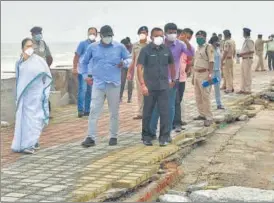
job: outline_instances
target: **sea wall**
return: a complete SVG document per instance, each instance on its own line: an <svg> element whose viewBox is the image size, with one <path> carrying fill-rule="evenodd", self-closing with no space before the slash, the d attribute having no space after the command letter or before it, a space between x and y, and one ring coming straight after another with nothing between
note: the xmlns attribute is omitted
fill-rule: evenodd
<svg viewBox="0 0 274 203"><path fill-rule="evenodd" d="M15 93L16 87L16 81L15 77L8 77L4 78L1 78L1 121L6 121L10 123L11 123L14 121L15 109L16 108L15 103L15 97L16 91Z"/></svg>
<svg viewBox="0 0 274 203"><path fill-rule="evenodd" d="M54 91L51 92L50 98L52 109L69 104L76 104L77 100L77 76L73 75L71 66L64 66L60 67L56 67L51 69L52 74L53 78L53 83ZM6 121L10 123L13 123L15 119L15 111L16 105L15 107L16 84L16 80L14 76L7 77L1 78L1 121Z"/></svg>

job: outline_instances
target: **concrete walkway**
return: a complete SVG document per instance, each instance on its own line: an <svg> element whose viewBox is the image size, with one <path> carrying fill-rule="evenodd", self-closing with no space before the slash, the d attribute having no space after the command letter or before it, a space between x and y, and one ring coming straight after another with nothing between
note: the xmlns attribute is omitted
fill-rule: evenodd
<svg viewBox="0 0 274 203"><path fill-rule="evenodd" d="M64 201L73 200L82 201L91 199L110 188L132 188L156 172L159 166L158 162L177 150L175 144L164 148L157 147L157 143L154 147L144 147L141 143L140 139L141 121L132 119L137 110L136 97L134 97L132 104L122 103L120 109L120 125L119 144L114 147L108 146L108 131L109 117L106 106L103 115L99 121L99 141L96 147L85 149L80 146L81 140L85 137L87 129L87 119L83 118L76 118L76 106L68 106L54 110L53 116L54 118L46 129L41 137L41 145L42 149L34 155L24 155L12 153L10 149L13 133L13 127L1 129L1 159L2 163L1 178L1 201L37 202L44 201ZM197 115L192 85L189 80L186 87L187 88L185 96L186 116L188 124L186 131L191 132L204 128L201 122L195 122L191 120ZM253 88L254 92L258 92L268 87L270 79L274 79L274 72L260 72L258 73L253 73ZM223 100L225 105L235 101L235 99L247 97L242 95L230 94L232 95L224 95ZM238 89L239 85L239 67L235 69L235 88ZM225 110L227 111L214 110L214 116L223 115L230 109ZM215 101L212 97L212 108L216 109ZM173 133L173 138L177 135Z"/></svg>

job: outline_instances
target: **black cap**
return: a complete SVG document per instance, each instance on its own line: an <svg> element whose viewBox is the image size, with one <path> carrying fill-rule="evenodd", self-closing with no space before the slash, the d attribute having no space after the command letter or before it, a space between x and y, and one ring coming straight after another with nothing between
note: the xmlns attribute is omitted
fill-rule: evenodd
<svg viewBox="0 0 274 203"><path fill-rule="evenodd" d="M209 41L210 44L212 44L219 41L219 38L216 36L212 36L210 40Z"/></svg>
<svg viewBox="0 0 274 203"><path fill-rule="evenodd" d="M138 29L138 33L136 34L140 34L142 31L146 31L148 34L148 27L147 26L143 26Z"/></svg>
<svg viewBox="0 0 274 203"><path fill-rule="evenodd" d="M127 37L121 40L121 42L122 44L127 45L131 43L131 41L129 37Z"/></svg>
<svg viewBox="0 0 274 203"><path fill-rule="evenodd" d="M108 25L106 25L102 27L101 26L100 33L102 36L113 36L114 35L113 32L112 28Z"/></svg>
<svg viewBox="0 0 274 203"><path fill-rule="evenodd" d="M31 33L36 34L41 34L42 32L42 28L38 26L33 27L30 31Z"/></svg>
<svg viewBox="0 0 274 203"><path fill-rule="evenodd" d="M252 31L248 28L243 28L243 31L246 33L250 33Z"/></svg>
<svg viewBox="0 0 274 203"><path fill-rule="evenodd" d="M197 35L201 35L205 37L207 36L207 33L205 31L201 30L197 32L196 35L197 37Z"/></svg>
<svg viewBox="0 0 274 203"><path fill-rule="evenodd" d="M224 30L223 33L226 37L227 36L231 35L230 30Z"/></svg>

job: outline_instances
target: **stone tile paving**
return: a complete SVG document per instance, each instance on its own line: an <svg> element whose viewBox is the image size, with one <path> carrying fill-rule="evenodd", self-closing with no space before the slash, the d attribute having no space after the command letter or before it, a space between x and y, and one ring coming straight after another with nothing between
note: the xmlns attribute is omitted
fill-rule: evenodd
<svg viewBox="0 0 274 203"><path fill-rule="evenodd" d="M108 115L104 114L99 122L99 132L100 138L98 143L95 147L86 149L81 147L79 141L84 138L87 127L87 120L76 118L75 106L68 106L56 110L54 114L54 120L46 129L41 138L42 149L37 154L29 156L25 155L19 155L10 152L10 145L12 138L12 128L2 129L1 135L2 163L6 163L1 171L1 201L35 202L42 201L56 201L75 200L86 200L107 189L111 184L118 187L123 186L131 187L134 181L136 185L145 175L139 172L139 176L123 169L129 167L128 162L132 162L130 165L139 169L144 167L149 163L153 163L157 160L164 158L170 150L174 145L167 148L160 148L156 146L150 149L144 148L140 142L140 130L141 122L132 120L132 118L137 108L135 103L131 104L122 103L121 109L119 145L112 147L108 147L108 140L106 126L108 126ZM190 125L187 126L187 131L191 131L195 125L197 129L203 128L200 123L191 121L196 114L195 102L193 96L193 89L188 81L185 100L187 120ZM253 86L254 91L259 91L268 86L269 81L274 78L274 72L270 73L254 73ZM226 104L244 96L233 94L231 95L224 95L223 99ZM102 163L107 160L107 165L115 168L107 167L103 164L97 164L99 170L93 170L97 163ZM160 157L147 156L151 154L154 149ZM111 173L112 177L106 177L110 169L119 173ZM213 115L219 115L225 112L215 110ZM84 194L80 189L84 187L89 189ZM103 180L96 180L91 177L99 177ZM150 168L146 169L151 172L156 169ZM238 80L239 76L236 71L236 81ZM216 108L214 101L212 103L213 108ZM236 82L236 90L238 85Z"/></svg>

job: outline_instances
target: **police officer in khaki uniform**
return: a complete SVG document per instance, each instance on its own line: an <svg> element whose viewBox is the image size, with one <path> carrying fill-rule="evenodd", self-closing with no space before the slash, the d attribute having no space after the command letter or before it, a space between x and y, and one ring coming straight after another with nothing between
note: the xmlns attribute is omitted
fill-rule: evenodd
<svg viewBox="0 0 274 203"><path fill-rule="evenodd" d="M37 26L34 26L30 31L32 36L33 42L34 53L45 59L45 60L49 67L50 67L53 61L53 59L50 51L48 46L47 45L43 39L42 41L43 36L42 35L42 28ZM51 111L51 106L49 101L49 111ZM51 85L51 90L54 89L53 85L52 87ZM51 116L50 118L52 118Z"/></svg>
<svg viewBox="0 0 274 203"><path fill-rule="evenodd" d="M239 92L236 93L240 94L251 94L252 74L251 76L252 69L254 49L254 41L250 39L250 34L251 30L248 28L243 28L243 35L245 39L241 51L238 55L240 57L242 57L241 72L241 88Z"/></svg>
<svg viewBox="0 0 274 203"><path fill-rule="evenodd" d="M225 82L225 86L226 88L225 93L229 93L233 92L233 63L234 63L233 59L235 51L234 49L235 47L233 42L231 39L231 34L229 30L225 30L223 31L225 40L224 43L223 49L222 60L221 64L223 65L223 73Z"/></svg>
<svg viewBox="0 0 274 203"><path fill-rule="evenodd" d="M137 72L137 63L140 52L143 47L147 46L148 42L147 35L148 37L148 30L147 26L143 26L138 29L139 41L133 44L132 51L132 62L128 69L127 78L129 81L133 80L133 77L135 77L136 84L137 88L138 108L138 114L132 119L142 119L143 109L143 97L141 86L138 79Z"/></svg>
<svg viewBox="0 0 274 203"><path fill-rule="evenodd" d="M196 33L196 39L198 46L197 50L195 54L194 65L193 70L194 68L194 84L196 103L198 109L199 115L198 117L194 118L194 120L204 120L204 125L207 127L211 125L213 121L213 115L211 109L211 102L210 98L211 86L209 87L203 88L202 83L206 80L211 80L212 75L213 71L214 59L214 50L212 46L208 44L206 44L206 36L207 36L206 32L201 30Z"/></svg>
<svg viewBox="0 0 274 203"><path fill-rule="evenodd" d="M262 40L262 34L260 34L259 33L258 38L255 42L255 54L257 55L258 59L255 71L259 71L260 67L262 72L267 70L264 68L264 61L263 57L264 47L264 43L266 43L269 41Z"/></svg>

